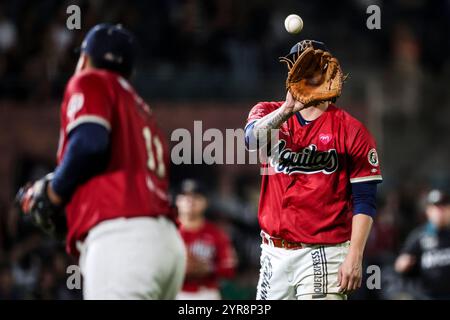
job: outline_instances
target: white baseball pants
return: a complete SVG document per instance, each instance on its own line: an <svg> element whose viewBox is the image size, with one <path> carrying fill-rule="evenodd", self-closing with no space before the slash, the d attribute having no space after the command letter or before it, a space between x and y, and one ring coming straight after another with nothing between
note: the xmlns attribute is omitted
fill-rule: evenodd
<svg viewBox="0 0 450 320"><path fill-rule="evenodd" d="M339 293L338 276L338 270L345 258L348 252L349 242L336 245L308 245L304 248L293 250L274 247L268 244L262 244L261 263L260 276L257 289L257 300L301 300L312 299L323 300L328 299L337 300L346 299L345 295Z"/></svg>
<svg viewBox="0 0 450 320"><path fill-rule="evenodd" d="M105 221L94 227L89 233L85 241L79 246L80 252L80 266L83 277L83 295L85 300L101 299L174 299L181 287L184 279L186 260L185 246L174 223L163 217L138 217L126 219L121 218Z"/></svg>

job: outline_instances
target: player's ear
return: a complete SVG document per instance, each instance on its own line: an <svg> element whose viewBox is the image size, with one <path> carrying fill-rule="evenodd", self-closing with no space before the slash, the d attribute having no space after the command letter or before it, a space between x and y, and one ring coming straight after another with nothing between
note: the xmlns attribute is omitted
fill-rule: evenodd
<svg viewBox="0 0 450 320"><path fill-rule="evenodd" d="M78 60L75 71L75 74L78 73L83 70L87 68L89 65L90 64L88 55L82 52Z"/></svg>

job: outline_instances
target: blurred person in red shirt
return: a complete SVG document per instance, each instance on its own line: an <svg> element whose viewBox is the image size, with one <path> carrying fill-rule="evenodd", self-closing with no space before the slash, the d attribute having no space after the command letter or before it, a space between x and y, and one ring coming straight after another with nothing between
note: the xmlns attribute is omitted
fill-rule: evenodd
<svg viewBox="0 0 450 320"><path fill-rule="evenodd" d="M219 287L219 280L222 278L233 278L237 261L235 251L227 234L216 225L206 220L205 215L208 204L205 188L199 181L188 179L181 183L180 193L176 196L176 203L179 213L179 217L181 225L180 231L185 243L187 251L187 263L185 280L181 292L177 295L177 299L182 300L217 300L221 299Z"/></svg>

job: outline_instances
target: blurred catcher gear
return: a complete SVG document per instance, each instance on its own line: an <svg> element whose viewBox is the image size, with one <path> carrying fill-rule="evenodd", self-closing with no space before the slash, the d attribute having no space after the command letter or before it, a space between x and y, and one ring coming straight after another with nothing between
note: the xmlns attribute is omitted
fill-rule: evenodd
<svg viewBox="0 0 450 320"><path fill-rule="evenodd" d="M289 71L286 83L286 88L290 91L294 98L306 106L314 105L326 101L333 101L341 95L342 85L345 79L338 60L332 56L323 43L312 40L303 40L294 46L288 56L280 58L280 61L286 63Z"/></svg>
<svg viewBox="0 0 450 320"><path fill-rule="evenodd" d="M53 177L52 172L43 178L33 183L29 183L19 190L16 196L16 202L23 215L31 218L32 222L47 234L59 240L63 241L67 232L66 219L64 210L62 206L54 205L50 200L47 193L47 188Z"/></svg>

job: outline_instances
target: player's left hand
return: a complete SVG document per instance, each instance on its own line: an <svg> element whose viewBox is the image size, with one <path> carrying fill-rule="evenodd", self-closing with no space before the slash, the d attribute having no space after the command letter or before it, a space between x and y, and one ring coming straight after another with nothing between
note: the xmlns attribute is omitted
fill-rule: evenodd
<svg viewBox="0 0 450 320"><path fill-rule="evenodd" d="M35 225L48 234L58 239L63 239L66 232L66 227L65 214L62 206L56 204L51 201L48 194L48 187L52 177L51 173L43 178L33 183L29 183L20 189L16 197L16 202L24 216L31 217L31 219Z"/></svg>
<svg viewBox="0 0 450 320"><path fill-rule="evenodd" d="M362 257L354 254L350 251L349 253L340 267L338 273L338 280L340 288L340 292L346 294L350 293L360 287L362 282Z"/></svg>

